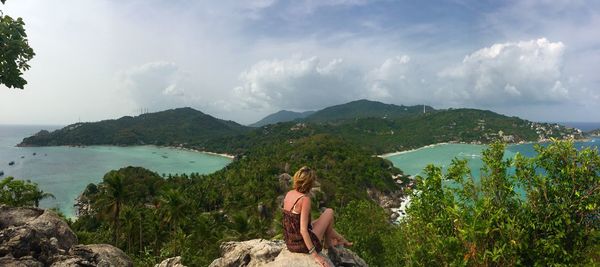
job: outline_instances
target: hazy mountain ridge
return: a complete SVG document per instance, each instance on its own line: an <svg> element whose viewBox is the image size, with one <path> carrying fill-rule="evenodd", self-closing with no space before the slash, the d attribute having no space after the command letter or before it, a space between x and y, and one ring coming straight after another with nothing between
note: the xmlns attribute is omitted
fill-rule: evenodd
<svg viewBox="0 0 600 267"><path fill-rule="evenodd" d="M316 112L314 111L297 112L285 110L282 110L275 113L269 115L258 121L248 126L255 127L259 127L270 124L275 124L275 123L292 121L305 118L312 114Z"/></svg>

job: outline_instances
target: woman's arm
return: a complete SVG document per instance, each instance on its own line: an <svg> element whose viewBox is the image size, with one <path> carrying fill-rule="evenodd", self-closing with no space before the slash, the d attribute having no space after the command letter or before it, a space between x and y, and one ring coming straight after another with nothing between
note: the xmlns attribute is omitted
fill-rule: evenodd
<svg viewBox="0 0 600 267"><path fill-rule="evenodd" d="M318 264L325 267L330 266L324 258L314 249L315 245L313 243L309 233L308 226L311 220L310 216L311 214L311 201L309 196L302 198L302 204L300 224L300 231L306 246L311 252L311 254L315 259Z"/></svg>
<svg viewBox="0 0 600 267"><path fill-rule="evenodd" d="M306 197L302 198L301 208L300 217L301 215L300 222L300 232L302 236L306 246L310 251L314 246L308 230L308 224L310 223L311 209L311 201L310 197L306 196Z"/></svg>

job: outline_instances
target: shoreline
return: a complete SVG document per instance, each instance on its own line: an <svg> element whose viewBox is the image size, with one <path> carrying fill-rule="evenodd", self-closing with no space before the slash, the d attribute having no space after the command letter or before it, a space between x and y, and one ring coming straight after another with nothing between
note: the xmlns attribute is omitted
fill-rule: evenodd
<svg viewBox="0 0 600 267"><path fill-rule="evenodd" d="M219 156L231 159L232 161L235 157L235 156L230 154L222 153L211 152L207 151L203 151L191 148L181 147L167 146L163 147L159 146L155 146L155 147L164 148L168 148L181 150L199 153L207 154L215 156ZM151 145L149 146L153 146L155 145Z"/></svg>
<svg viewBox="0 0 600 267"><path fill-rule="evenodd" d="M103 145L68 145L46 146L21 146L15 145L15 147L21 147L21 148L25 147L29 148L40 147L66 147L75 148L98 147L102 147L100 146L109 147L127 148L130 147L148 147L163 148L181 150L198 153L201 153L216 156L224 157L232 160L236 157L234 155L223 153L219 153L207 151L203 151L191 148L175 146L169 146L147 145L116 145L107 144Z"/></svg>
<svg viewBox="0 0 600 267"><path fill-rule="evenodd" d="M414 152L420 150L428 148L430 148L442 145L453 144L459 144L461 143L442 142L438 143L437 143L424 146L412 149L400 151L392 152L379 155L376 155L376 156L381 158L385 158L398 155Z"/></svg>
<svg viewBox="0 0 600 267"><path fill-rule="evenodd" d="M375 155L376 157L385 158L404 154L413 152L424 149L443 145L454 144L480 145L483 146L490 145L486 143L484 144L475 144L464 142L439 142L441 143L436 143L412 149L400 151L386 153L378 155ZM522 141L514 143L506 143L507 147L509 146L513 146L525 144L540 144L549 143L553 141L549 139L543 139L545 140L531 141ZM596 137L590 138L572 139L573 142L593 142L592 140L598 139L600 136ZM567 140L565 139L558 139L561 140Z"/></svg>

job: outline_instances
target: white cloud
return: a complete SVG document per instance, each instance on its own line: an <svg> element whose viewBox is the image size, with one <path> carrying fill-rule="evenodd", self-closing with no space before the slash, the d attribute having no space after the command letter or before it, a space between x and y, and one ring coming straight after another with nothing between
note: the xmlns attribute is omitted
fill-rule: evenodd
<svg viewBox="0 0 600 267"><path fill-rule="evenodd" d="M233 90L236 97L247 109L262 110L291 109L318 109L330 105L363 98L398 104L411 105L424 103L442 107L447 106L465 106L485 108L504 107L524 105L550 105L567 102L575 104L584 99L591 99L596 96L592 91L581 86L579 78L565 75L563 71L563 60L566 47L562 42L551 42L544 38L534 40L494 44L466 55L460 63L448 64L440 69L424 68L417 58L404 55L387 58L379 65L370 69L359 65L349 64L339 58L322 64L318 57L307 58L295 57L285 60L267 60L258 62L240 75L241 85Z"/></svg>
<svg viewBox="0 0 600 267"><path fill-rule="evenodd" d="M392 102L410 105L422 103L428 99L427 86L423 76L417 68L417 67L408 55L403 55L386 59L380 66L372 70L365 75L365 86L369 94L368 98L379 100L386 102Z"/></svg>
<svg viewBox="0 0 600 267"><path fill-rule="evenodd" d="M122 73L120 79L120 87L130 94L131 98L138 106L138 108L146 108L152 111L156 111L171 108L184 106L188 104L191 97L181 85L185 78L185 74L180 70L176 64L167 62L151 62L140 66L134 67Z"/></svg>
<svg viewBox="0 0 600 267"><path fill-rule="evenodd" d="M346 66L342 60L338 58L322 65L318 57L304 58L296 56L286 60L267 60L258 62L249 69L241 73L240 78L242 85L234 88L234 96L248 108L257 109L286 108L291 109L310 109L321 108L328 105L337 104L356 99L360 92L361 80L360 73Z"/></svg>
<svg viewBox="0 0 600 267"><path fill-rule="evenodd" d="M456 101L481 105L512 105L522 103L554 103L567 100L572 96L572 89L565 87L565 80L569 79L562 73L565 45L561 42L551 42L544 38L536 40L502 43L481 49L465 57L461 63L443 70L439 74L441 84L437 97L441 98L447 95L459 97Z"/></svg>

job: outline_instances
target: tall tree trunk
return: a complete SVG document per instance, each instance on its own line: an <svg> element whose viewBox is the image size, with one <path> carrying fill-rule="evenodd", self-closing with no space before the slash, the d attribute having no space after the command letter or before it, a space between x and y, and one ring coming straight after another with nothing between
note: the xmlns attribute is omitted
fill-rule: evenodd
<svg viewBox="0 0 600 267"><path fill-rule="evenodd" d="M143 213L140 213L139 224L139 234L140 252L143 250L143 235L142 226L143 216L144 218Z"/></svg>
<svg viewBox="0 0 600 267"><path fill-rule="evenodd" d="M116 204L116 208L115 213L113 218L113 222L115 227L113 239L113 243L115 247L118 247L117 242L118 237L119 233L119 220L120 206L120 202L117 202Z"/></svg>

